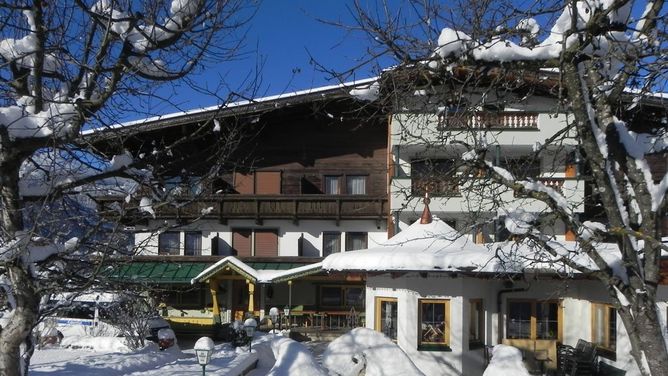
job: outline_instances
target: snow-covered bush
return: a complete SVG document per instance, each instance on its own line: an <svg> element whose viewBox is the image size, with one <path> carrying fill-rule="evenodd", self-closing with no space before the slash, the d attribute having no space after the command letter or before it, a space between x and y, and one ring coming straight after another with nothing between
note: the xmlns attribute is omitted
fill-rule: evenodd
<svg viewBox="0 0 668 376"><path fill-rule="evenodd" d="M323 363L328 369L332 375L343 376L359 376L363 371L365 376L401 376L406 375L419 376L423 375L399 346L383 334L367 328L356 328L331 342L323 355Z"/></svg>

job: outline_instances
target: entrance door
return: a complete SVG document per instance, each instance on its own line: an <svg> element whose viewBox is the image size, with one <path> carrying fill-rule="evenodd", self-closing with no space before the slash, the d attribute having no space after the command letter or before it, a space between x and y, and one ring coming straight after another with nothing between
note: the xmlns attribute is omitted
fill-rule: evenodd
<svg viewBox="0 0 668 376"><path fill-rule="evenodd" d="M233 303L232 311L234 320L242 320L245 314L248 310L249 294L248 289L248 285L245 280L233 280L233 293L232 297ZM254 315L259 315L259 297L260 295L259 286L255 286L254 297Z"/></svg>

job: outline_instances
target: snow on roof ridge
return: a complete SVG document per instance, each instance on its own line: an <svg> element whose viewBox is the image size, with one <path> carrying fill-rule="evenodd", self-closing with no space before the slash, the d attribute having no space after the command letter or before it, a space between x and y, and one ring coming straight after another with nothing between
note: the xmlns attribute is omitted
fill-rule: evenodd
<svg viewBox="0 0 668 376"><path fill-rule="evenodd" d="M241 260L233 256L227 256L205 269L191 280L191 284L194 284L212 276L224 266L230 264L239 269L236 271L244 274L248 277L251 277L257 283L270 283L277 279L307 271L322 268L322 262L303 265L298 267L285 270L270 271L266 270L256 270Z"/></svg>
<svg viewBox="0 0 668 376"><path fill-rule="evenodd" d="M83 134L91 134L100 131L105 131L109 129L120 129L153 122L213 111L219 109L228 109L242 107L246 105L256 104L274 101L275 100L292 98L304 95L315 94L336 89L342 89L372 83L378 80L379 76L374 77L350 81L337 84L323 86L267 96L248 100L243 100L219 105L215 105L177 112L174 112L142 119L134 120L101 128L88 129L81 132Z"/></svg>

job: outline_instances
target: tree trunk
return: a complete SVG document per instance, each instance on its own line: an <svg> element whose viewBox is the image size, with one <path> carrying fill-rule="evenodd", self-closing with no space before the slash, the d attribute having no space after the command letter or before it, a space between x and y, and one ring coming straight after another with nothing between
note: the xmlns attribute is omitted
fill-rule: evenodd
<svg viewBox="0 0 668 376"><path fill-rule="evenodd" d="M2 244L13 248L7 253L10 257L3 261L2 267L7 278L9 287L5 287L11 309L6 326L0 328L0 376L13 376L20 375L26 372L31 351L32 342L27 340L31 335L32 330L38 319L40 300L28 267L21 256L25 253L25 249L18 248L26 246L25 242L17 242L17 236L23 228L23 207L18 184L21 159L14 148L5 127L0 127L0 223L1 227L0 236ZM25 349L27 353L22 363L21 344L26 344Z"/></svg>
<svg viewBox="0 0 668 376"><path fill-rule="evenodd" d="M654 299L648 299L637 312L631 315L630 307L625 307L618 311L628 335L631 345L631 354L634 358L643 375L648 376L668 375L668 350L661 330L661 326Z"/></svg>
<svg viewBox="0 0 668 376"><path fill-rule="evenodd" d="M21 362L21 344L29 337L38 317L39 303L39 298L35 291L33 283L27 271L20 266L7 266L7 272L10 282L12 291L11 292L16 301L11 313L11 317L6 326L0 329L0 376L15 376L23 374L25 365L29 362L29 357L24 359L25 363Z"/></svg>

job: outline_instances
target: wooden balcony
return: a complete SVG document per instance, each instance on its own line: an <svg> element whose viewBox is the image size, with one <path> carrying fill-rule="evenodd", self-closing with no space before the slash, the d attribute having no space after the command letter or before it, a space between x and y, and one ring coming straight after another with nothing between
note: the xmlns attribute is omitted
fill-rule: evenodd
<svg viewBox="0 0 668 376"><path fill-rule="evenodd" d="M511 111L507 112L490 112L466 113L445 113L438 116L438 125L439 129L467 129L471 128L486 129L510 129L525 130L538 129L538 114L529 112Z"/></svg>
<svg viewBox="0 0 668 376"><path fill-rule="evenodd" d="M328 219L335 220L366 219L381 220L386 218L389 210L388 201L386 197L374 197L355 195L213 195L189 199L180 196L175 202L154 205L154 210L158 219L194 219L200 217L210 219L219 219L223 224L232 219L252 219L259 223L268 219L288 219L296 221L307 219ZM105 198L102 202L102 207L107 206L103 203L108 201L122 202L123 198ZM133 207L139 204L132 202ZM137 211L137 215L143 214Z"/></svg>

